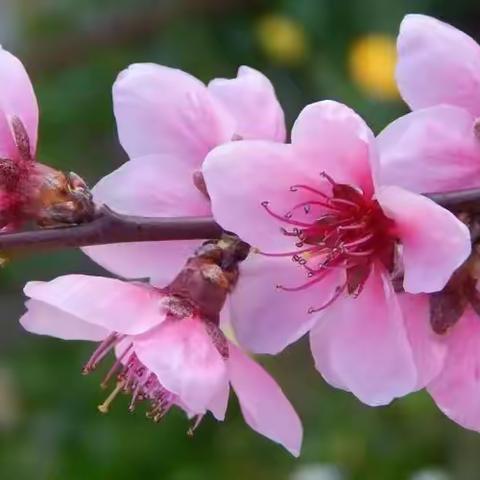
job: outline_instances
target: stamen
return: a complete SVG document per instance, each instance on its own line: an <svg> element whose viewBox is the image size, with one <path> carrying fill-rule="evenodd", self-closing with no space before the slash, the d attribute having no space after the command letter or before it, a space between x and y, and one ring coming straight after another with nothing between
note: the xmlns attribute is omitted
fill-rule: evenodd
<svg viewBox="0 0 480 480"><path fill-rule="evenodd" d="M291 220L288 218L275 213L268 207L269 203L268 201L264 201L260 203L270 215L279 220L283 222L301 227L307 228L312 226L312 224L310 223L301 222L293 220Z"/></svg>
<svg viewBox="0 0 480 480"><path fill-rule="evenodd" d="M131 400L128 408L129 412L133 412L135 410L136 402L140 392L141 388L141 384L139 383L138 383L135 388L133 392Z"/></svg>
<svg viewBox="0 0 480 480"><path fill-rule="evenodd" d="M101 384L100 384L102 388L107 388L109 382L111 378L121 364L123 360L126 356L133 346L132 342L125 350L117 359L112 366L104 378Z"/></svg>
<svg viewBox="0 0 480 480"><path fill-rule="evenodd" d="M124 381L119 381L116 386L115 388L110 394L104 402L97 407L100 412L104 414L108 413L110 405L120 392L123 388L125 383Z"/></svg>
<svg viewBox="0 0 480 480"><path fill-rule="evenodd" d="M299 286L295 287L286 287L282 285L277 285L276 288L285 291L289 292L293 292L300 291L311 286L320 281L323 280L327 272L326 271L318 274L316 277L309 281Z"/></svg>
<svg viewBox="0 0 480 480"><path fill-rule="evenodd" d="M349 256L357 256L361 257L373 255L375 252L375 250L373 249L368 249L370 250L358 251L346 251L345 254Z"/></svg>
<svg viewBox="0 0 480 480"><path fill-rule="evenodd" d="M342 225L338 227L338 230L342 231L353 230L361 229L366 227L367 225L366 223L362 222L362 223L346 225Z"/></svg>
<svg viewBox="0 0 480 480"><path fill-rule="evenodd" d="M305 268L308 281L296 287L288 287L277 285L278 289L291 292L300 291L322 281L331 269L349 269L359 262L367 268L378 254L378 261L383 262L388 270L392 268L385 259L391 249L395 247L396 237L391 227L392 222L387 219L377 201L366 195L356 187L338 183L324 171L319 175L330 184L321 186L329 194L308 185L300 184L291 185L290 189L293 193L299 190L312 194L313 199L304 198L301 202L297 203L283 216L270 210L268 201L261 204L271 216L280 221L295 226L289 230L281 226L282 235L293 238L296 250L277 253L258 252L265 256L278 257L291 257L293 261ZM343 284L326 304L318 308L310 307L309 313L317 312L329 306L347 288ZM303 219L309 217L300 217L300 222L294 214L302 207L305 214L310 214L311 223ZM312 215L314 206L318 206L319 215ZM361 291L360 287L357 292L348 291L349 294L357 294Z"/></svg>
<svg viewBox="0 0 480 480"><path fill-rule="evenodd" d="M374 235L370 233L354 241L348 243L344 243L343 246L345 248L349 248L355 246L360 245L367 242L373 238L375 236Z"/></svg>
<svg viewBox="0 0 480 480"><path fill-rule="evenodd" d="M328 175L325 171L322 171L320 174L320 176L326 179L332 186L336 186L337 184L333 179L333 178Z"/></svg>
<svg viewBox="0 0 480 480"><path fill-rule="evenodd" d="M280 227L280 230L283 235L287 236L298 237L300 231L296 228L292 229L292 231L291 232L284 228L285 227Z"/></svg>
<svg viewBox="0 0 480 480"><path fill-rule="evenodd" d="M309 308L308 311L309 314L316 313L325 309L335 302L334 301L343 293L347 286L347 283L346 283L340 287L337 287L335 292L331 299L321 306L316 308L312 307Z"/></svg>
<svg viewBox="0 0 480 480"><path fill-rule="evenodd" d="M290 186L290 191L292 192L296 192L299 190L303 190L308 191L312 193L317 194L321 196L326 199L331 199L328 195L321 191L311 187L307 185L299 184L294 185Z"/></svg>
<svg viewBox="0 0 480 480"><path fill-rule="evenodd" d="M264 252L259 250L255 253L257 253L264 256L273 257L283 257L287 256L298 255L309 252L313 251L317 248L315 246L311 246L302 250L296 250L287 252L277 253L272 253Z"/></svg>
<svg viewBox="0 0 480 480"><path fill-rule="evenodd" d="M201 415L197 415L197 416L194 423L187 431L187 435L191 437L193 436L195 431L198 427L202 420L204 416L203 414Z"/></svg>
<svg viewBox="0 0 480 480"><path fill-rule="evenodd" d="M119 340L119 335L115 332L113 332L102 341L97 348L93 353L83 368L82 373L87 374L94 370L100 361L110 350ZM121 339L125 338L124 334Z"/></svg>
<svg viewBox="0 0 480 480"><path fill-rule="evenodd" d="M351 207L358 211L359 209L360 211L360 206L353 202L348 200L337 198L332 198L330 201L333 203L341 204L347 206Z"/></svg>
<svg viewBox="0 0 480 480"><path fill-rule="evenodd" d="M303 207L306 214L310 213L311 207L313 205L319 206L330 209L331 210L338 210L338 208L333 205L329 203L318 201L306 201L300 203L296 205L288 212L287 213L291 216L295 210L296 210Z"/></svg>

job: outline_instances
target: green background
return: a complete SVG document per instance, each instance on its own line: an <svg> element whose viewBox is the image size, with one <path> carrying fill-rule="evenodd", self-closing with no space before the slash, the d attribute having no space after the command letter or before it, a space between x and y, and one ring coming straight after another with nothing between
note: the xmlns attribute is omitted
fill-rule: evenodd
<svg viewBox="0 0 480 480"><path fill-rule="evenodd" d="M480 478L480 435L463 430L444 417L425 393L416 394L383 408L368 408L347 393L328 387L314 371L306 343L299 343L274 359L261 359L283 386L304 421L305 438L302 456L296 460L281 448L251 431L243 422L236 401L232 399L225 424L206 418L192 439L185 434L189 424L179 412L170 413L160 425L150 424L141 411L128 415L126 398L118 400L109 416L100 416L95 407L105 396L99 387L102 375L80 376L81 367L92 346L27 335L17 324L24 305L21 290L26 281L46 279L69 272L97 273L101 270L78 251L38 255L18 259L0 273L1 319L0 352L0 480L117 480L146 478L167 480L228 479L356 480L437 479L474 480ZM39 159L56 167L75 171L92 184L126 159L117 141L110 96L111 86L118 72L130 63L148 61L179 67L206 81L217 76L234 76L238 65L245 64L261 69L273 82L290 124L306 103L329 97L350 104L378 131L407 108L400 101L380 102L366 96L349 78L346 62L348 50L357 37L370 33L396 34L401 17L408 12L428 13L441 18L480 38L480 7L477 1L401 0L290 0L276 1L192 0L188 1L104 0L0 0L0 42L23 60L32 78L41 108ZM292 66L280 66L265 54L257 34L259 20L269 14L284 14L303 30L309 51L304 61ZM428 476L426 469L439 471Z"/></svg>

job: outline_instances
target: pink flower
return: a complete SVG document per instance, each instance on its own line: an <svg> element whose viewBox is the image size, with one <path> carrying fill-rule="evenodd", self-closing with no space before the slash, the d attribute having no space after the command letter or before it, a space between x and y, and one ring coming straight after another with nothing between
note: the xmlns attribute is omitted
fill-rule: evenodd
<svg viewBox="0 0 480 480"><path fill-rule="evenodd" d="M25 221L33 221L43 226L67 223L79 223L90 218L93 213L93 204L87 187L81 178L72 173L66 175L35 160L38 123L38 106L30 80L21 62L11 54L0 47L0 228L3 232L18 229Z"/></svg>
<svg viewBox="0 0 480 480"><path fill-rule="evenodd" d="M29 282L25 288L28 310L20 321L29 332L71 340L87 340L101 342L84 367L84 374L93 371L110 351L115 350L116 360L102 383L106 385L115 375L118 385L99 409L105 413L116 394L122 390L131 394L130 411L143 399L150 403L148 415L157 422L175 405L181 408L191 417L197 417L196 425L208 409L219 420L223 420L228 400L230 384L237 394L245 421L252 429L281 444L294 455L299 455L302 433L302 428L297 415L279 387L266 371L225 338L216 324L201 317L193 305L180 296L169 294L146 285L129 283L107 278L78 275L67 275L48 282Z"/></svg>
<svg viewBox="0 0 480 480"><path fill-rule="evenodd" d="M441 352L437 355L438 345L425 324L415 321L421 317L422 308L412 308L408 319L403 313L391 281L400 257L404 267L403 288L410 293L432 292L442 289L455 269L463 263L471 251L469 231L455 216L426 198L395 186L378 184L375 177L378 166L376 147L372 133L360 117L344 105L329 100L306 106L292 129L292 143L284 145L266 141L246 141L230 143L217 148L208 155L203 170L215 218L226 230L234 232L264 254L264 265L247 272L249 259L240 266L242 280L232 294L231 301L235 310L235 331L241 343L254 351L276 353L309 330L311 346L317 368L332 385L349 390L366 403L373 405L384 404L421 386L439 371ZM407 302L423 302L425 298L407 298ZM433 352L425 362L425 351ZM415 351L420 344L423 352Z"/></svg>
<svg viewBox="0 0 480 480"><path fill-rule="evenodd" d="M381 159L380 177L384 182L397 181L400 185L418 192L444 191L480 187L480 135L478 118L480 114L480 47L473 39L451 26L424 15L407 15L402 23L398 40L398 54L397 79L402 96L414 111L390 124L379 136ZM425 312L424 323L431 323L446 354L442 369L426 387L439 407L445 414L464 427L480 431L480 410L478 400L480 392L480 343L478 275L478 254L475 248L470 260L443 291L430 297L431 308ZM413 170L419 175L410 175Z"/></svg>
<svg viewBox="0 0 480 480"><path fill-rule="evenodd" d="M254 139L261 138L281 142L286 138L283 113L268 79L259 72L248 67L240 67L236 79L215 79L206 86L186 72L154 64L136 64L121 73L113 87L114 108L120 141L131 160L100 181L93 190L96 202L106 204L120 213L163 217L211 215L210 204L200 172L204 158L211 149L218 145L242 138ZM200 242L186 240L171 242L156 242L90 247L83 249L91 258L115 274L128 278L151 278L155 284L165 285L178 271Z"/></svg>
<svg viewBox="0 0 480 480"><path fill-rule="evenodd" d="M397 80L402 97L414 111L393 122L381 134L378 139L382 166L379 179L387 184L393 182L410 190L421 192L427 192L463 189L480 186L480 147L478 123L480 112L480 47L472 38L451 26L428 16L420 15L407 15L402 22L397 44L398 48ZM413 168L417 174L411 175Z"/></svg>

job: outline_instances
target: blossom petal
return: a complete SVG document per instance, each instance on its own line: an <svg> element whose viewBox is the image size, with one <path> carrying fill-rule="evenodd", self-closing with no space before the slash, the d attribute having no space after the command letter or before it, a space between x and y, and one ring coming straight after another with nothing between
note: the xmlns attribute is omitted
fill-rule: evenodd
<svg viewBox="0 0 480 480"><path fill-rule="evenodd" d="M131 335L142 333L161 323L165 318L165 312L162 306L162 296L151 287L143 286L108 278L83 275L64 275L48 282L28 282L23 290L27 296L87 322L115 332Z"/></svg>
<svg viewBox="0 0 480 480"><path fill-rule="evenodd" d="M72 315L43 302L35 300L28 300L26 303L27 311L20 319L21 325L28 331L32 333L51 336L66 340L78 340L101 341L110 333L107 329L80 319L76 316Z"/></svg>
<svg viewBox="0 0 480 480"><path fill-rule="evenodd" d="M374 406L383 405L414 390L417 382L417 375L413 357L402 315L396 295L385 271L376 264L358 298L347 296L337 299L310 333L310 343L316 368L328 382L346 389L350 391L366 404Z"/></svg>
<svg viewBox="0 0 480 480"><path fill-rule="evenodd" d="M297 287L311 281L302 267L293 263L290 258L273 258L260 255L250 255L240 266L241 281L237 284L230 296L231 323L236 337L241 345L256 353L276 354L308 332L319 316L308 312L309 308L322 306L334 295L336 287L342 283L341 271L335 270L325 277L319 284L293 292L281 290L276 286Z"/></svg>
<svg viewBox="0 0 480 480"><path fill-rule="evenodd" d="M480 326L477 315L469 308L459 321L444 337L444 341L448 348L448 352L443 370L428 387L428 391L444 414L465 428L480 431L480 410L479 406L480 390L480 357L478 353L480 346Z"/></svg>
<svg viewBox="0 0 480 480"><path fill-rule="evenodd" d="M114 210L123 214L165 217L172 216L195 216L210 215L209 200L194 186L192 170L179 162L177 157L170 155L151 155L128 161L110 174L102 178L92 190L95 202L101 204L105 204Z"/></svg>
<svg viewBox="0 0 480 480"><path fill-rule="evenodd" d="M405 294L401 294L397 296L403 315L407 331L408 338L413 351L414 359L417 370L417 381L416 390L423 388L437 376L443 368L447 352L447 349L442 337L434 333L431 327L430 320L429 299L428 295L416 294L418 295Z"/></svg>
<svg viewBox="0 0 480 480"><path fill-rule="evenodd" d="M263 368L233 345L231 345L228 363L231 384L235 391L239 400L241 410L246 422L253 430L282 445L294 456L299 456L301 447L303 431L301 422L297 414L277 383L273 379Z"/></svg>
<svg viewBox="0 0 480 480"><path fill-rule="evenodd" d="M245 66L241 66L238 71L237 77L233 79L214 79L209 83L208 88L233 116L237 123L235 133L243 139L260 139L284 142L286 137L286 131L283 111L276 97L274 89L267 77L255 69Z"/></svg>
<svg viewBox="0 0 480 480"><path fill-rule="evenodd" d="M34 91L28 75L22 63L14 56L5 50L0 45L0 158L16 158L18 154L12 133L11 121L14 116L18 117L23 124L29 137L31 151L32 157L35 153L37 140L38 116L38 107Z"/></svg>
<svg viewBox="0 0 480 480"><path fill-rule="evenodd" d="M191 169L183 165L171 156L150 155L127 162L108 176L104 177L93 189L94 198L97 204L105 204L118 213L133 215L159 217L194 216L210 215L210 207L207 199L193 184ZM95 261L114 274L129 278L151 278L156 285L164 286L175 276L200 243L197 239L181 241L152 242L132 243L85 247L83 251Z"/></svg>
<svg viewBox="0 0 480 480"><path fill-rule="evenodd" d="M289 228L288 222L279 220L268 213L262 203L268 200L270 209L281 216L290 210L295 204L304 200L311 200L312 194L307 195L304 191L290 192L290 186L297 184L305 184L313 186L321 185L321 180L313 164L300 162L291 145L255 140L246 140L227 144L215 148L206 158L203 168L204 175L211 201L214 217L226 230L234 232L247 242L256 247L268 252L288 251L294 249L295 241L281 233L281 227Z"/></svg>
<svg viewBox="0 0 480 480"><path fill-rule="evenodd" d="M381 164L379 183L383 185L396 185L418 193L437 192L477 187L480 183L480 143L474 133L474 117L466 110L454 106L440 105L415 111L399 118L386 127L377 138Z"/></svg>
<svg viewBox="0 0 480 480"><path fill-rule="evenodd" d="M212 413L217 420L222 422L225 418L225 415L228 404L230 391L230 385L225 381L214 395L208 404L208 408Z"/></svg>
<svg viewBox="0 0 480 480"><path fill-rule="evenodd" d="M394 220L397 234L403 247L402 251L404 268L404 289L410 293L429 293L441 290L446 285L452 274L468 257L471 251L471 243L469 229L450 212L426 197L410 192L399 187L383 187L377 193L377 198L386 215Z"/></svg>
<svg viewBox="0 0 480 480"><path fill-rule="evenodd" d="M121 144L131 158L154 154L171 154L192 167L199 168L207 152L215 146L230 140L234 133L234 121L221 105L210 93L205 85L190 75L179 70L153 64L135 64L120 73L113 87L114 110Z"/></svg>
<svg viewBox="0 0 480 480"><path fill-rule="evenodd" d="M134 344L136 353L141 361L156 374L161 384L168 390L178 395L187 408L195 412L202 412L209 408L216 397L228 381L225 361L217 350L205 329L202 321L194 318L190 318L177 321L167 321L154 330L136 338Z"/></svg>
<svg viewBox="0 0 480 480"><path fill-rule="evenodd" d="M369 194L373 193L372 170L377 162L374 147L374 135L361 117L348 107L338 102L327 100L308 105L300 114L292 129L292 142L298 153L297 162L308 162L304 157L310 158L316 173L325 172L329 175L338 183L352 184L362 189L364 193Z"/></svg>
<svg viewBox="0 0 480 480"><path fill-rule="evenodd" d="M176 276L184 265L186 260L192 255L201 242L197 240L184 240L182 241L144 242L138 242L86 247L82 249L91 259L113 274L129 279L144 279L149 278L151 284L157 287L164 287Z"/></svg>
<svg viewBox="0 0 480 480"><path fill-rule="evenodd" d="M430 17L423 15L407 15L402 22L397 44L398 51L397 80L402 96L413 110L444 103L461 107L466 109L476 116L480 115L480 47L472 38L454 27Z"/></svg>

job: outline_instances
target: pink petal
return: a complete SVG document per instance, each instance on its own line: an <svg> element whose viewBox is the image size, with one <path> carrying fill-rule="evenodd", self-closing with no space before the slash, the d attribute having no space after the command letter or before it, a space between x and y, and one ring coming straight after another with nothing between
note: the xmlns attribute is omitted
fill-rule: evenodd
<svg viewBox="0 0 480 480"><path fill-rule="evenodd" d="M269 202L268 207L281 217L302 201L318 200L319 196L304 189L289 190L292 186L301 184L319 190L329 190L328 182L320 176L321 171L333 176L335 181L353 183L369 194L373 191L370 162L377 164L376 155L372 147L373 135L366 125L352 110L335 102L320 102L305 108L298 118L292 133L292 146L259 141L232 142L216 148L207 157L204 163L203 170L215 218L225 229L237 233L242 239L266 252L279 252L292 250L294 241L278 232L282 226L287 228L292 226L286 219L276 218L265 210L262 202Z"/></svg>
<svg viewBox="0 0 480 480"><path fill-rule="evenodd" d="M27 311L20 319L21 325L28 331L32 333L51 336L66 340L80 340L101 341L109 334L109 330L80 319L48 304L40 301L32 300L26 302Z"/></svg>
<svg viewBox="0 0 480 480"><path fill-rule="evenodd" d="M315 362L316 368L329 383L350 391L366 404L374 406L383 405L414 390L417 382L417 375L413 357L399 305L388 276L381 266L375 265L359 297L346 296L339 298L328 310L310 333L310 343Z"/></svg>
<svg viewBox="0 0 480 480"><path fill-rule="evenodd" d="M203 170L211 200L214 217L225 229L236 233L244 240L254 246L268 252L290 251L295 245L295 241L281 233L281 227L289 228L288 223L280 221L268 213L261 204L267 200L271 209L282 216L298 202L312 199L312 195L304 191L290 192L290 186L297 184L306 184L320 189L324 184L314 163L301 162L291 145L287 145L263 141L246 140L223 145L213 150L205 160Z"/></svg>
<svg viewBox="0 0 480 480"><path fill-rule="evenodd" d="M289 258L273 258L260 255L251 255L248 259L240 264L240 280L230 296L231 321L234 332L241 345L256 353L276 354L298 339L311 329L319 315L308 313L309 308L323 306L334 294L335 288L342 283L342 271L334 270L316 285L294 292L281 291L277 286L292 287L300 286L310 281L305 270Z"/></svg>
<svg viewBox="0 0 480 480"><path fill-rule="evenodd" d="M190 75L179 70L153 64L134 64L120 74L113 87L114 108L120 140L131 159L152 154L173 154L181 161L188 163L191 167L199 168L207 152L216 145L231 140L234 133L234 121L217 100L210 94L205 85Z"/></svg>
<svg viewBox="0 0 480 480"><path fill-rule="evenodd" d="M165 319L165 314L162 308L162 296L151 287L143 286L108 278L83 275L65 275L48 282L28 282L23 290L28 297L45 303L63 312L95 325L106 328L107 330L131 335L142 333L161 323Z"/></svg>
<svg viewBox="0 0 480 480"><path fill-rule="evenodd" d="M439 374L443 367L447 351L445 343L441 337L433 332L430 323L429 300L428 295L421 295L402 294L397 296L403 315L409 341L412 348L415 363L417 370L417 382L416 389L418 390L424 387Z"/></svg>
<svg viewBox="0 0 480 480"><path fill-rule="evenodd" d="M459 106L466 109L476 116L480 114L480 47L473 39L459 30L445 23L424 15L407 15L402 22L397 44L398 49L397 80L402 96L413 110L443 103Z"/></svg>
<svg viewBox="0 0 480 480"><path fill-rule="evenodd" d="M404 288L408 293L433 292L441 290L445 285L453 273L469 256L471 251L471 243L469 229L450 212L436 204L426 197L407 191L400 187L384 187L377 192L377 198L387 216L394 220L396 232L403 248L402 253L404 268Z"/></svg>
<svg viewBox="0 0 480 480"><path fill-rule="evenodd" d="M193 170L179 161L177 157L169 155L151 155L145 157L137 158L127 162L110 174L102 178L92 190L96 203L105 204L119 213L144 216L168 217L181 216L195 216L210 215L210 209L208 200L193 184Z"/></svg>
<svg viewBox="0 0 480 480"><path fill-rule="evenodd" d="M127 279L144 279L149 278L151 284L157 287L164 287L176 276L184 265L186 260L191 256L202 242L197 240L186 240L182 241L138 242L86 247L81 249L94 261L110 272Z"/></svg>
<svg viewBox="0 0 480 480"><path fill-rule="evenodd" d="M225 415L229 400L230 386L227 381L221 385L221 386L216 392L210 401L208 405L208 409L212 412L214 416L217 420L222 421L225 419Z"/></svg>
<svg viewBox="0 0 480 480"><path fill-rule="evenodd" d="M428 390L439 407L447 416L465 428L480 431L480 410L479 406L480 390L480 358L479 354L480 342L480 325L478 317L469 309L455 326L442 338L448 347L448 352L443 370L437 378L428 386Z"/></svg>
<svg viewBox="0 0 480 480"><path fill-rule="evenodd" d="M202 321L193 318L176 321L167 321L156 329L135 339L135 350L140 360L151 370L156 374L161 384L170 391L178 395L187 408L195 412L200 412L210 407L227 383L227 371L225 361L215 347L204 326ZM219 414L214 402L214 410Z"/></svg>
<svg viewBox="0 0 480 480"><path fill-rule="evenodd" d="M14 116L18 117L24 125L29 137L32 156L35 154L37 139L38 115L38 107L34 91L28 75L23 65L15 56L0 47L0 158L16 158L18 154L12 133L11 121Z"/></svg>
<svg viewBox="0 0 480 480"><path fill-rule="evenodd" d="M259 365L233 345L230 345L230 356L228 362L230 380L239 400L242 413L247 424L255 431L282 445L294 456L299 457L302 441L303 431L300 419L279 386L267 372Z"/></svg>
<svg viewBox="0 0 480 480"><path fill-rule="evenodd" d="M381 168L379 182L384 185L396 185L420 193L435 192L471 188L480 185L480 143L474 133L474 118L467 110L447 105L439 105L410 113L393 122L382 131L377 140L380 153Z"/></svg>
<svg viewBox="0 0 480 480"><path fill-rule="evenodd" d="M267 77L258 71L246 66L241 66L238 71L237 77L233 79L215 79L209 83L208 88L213 95L217 98L232 115L237 123L235 134L245 139L260 139L284 142L286 137L285 123L283 111L276 97L274 89Z"/></svg>
<svg viewBox="0 0 480 480"><path fill-rule="evenodd" d="M298 153L297 161L311 164L317 174L324 171L337 182L351 184L361 188L367 194L371 194L373 190L372 177L372 170L376 162L376 155L373 145L374 139L373 134L363 120L350 108L340 103L327 100L308 105L300 114L292 129L292 142Z"/></svg>
<svg viewBox="0 0 480 480"><path fill-rule="evenodd" d="M103 178L93 189L94 199L99 204L105 204L115 211L122 214L157 217L202 216L211 214L208 200L192 183L192 170L171 156L153 155L132 160L126 163L109 175ZM164 286L174 277L201 242L196 240L192 241L178 241L135 243L87 247L82 250L95 261L111 272L126 278L151 278L155 284Z"/></svg>

